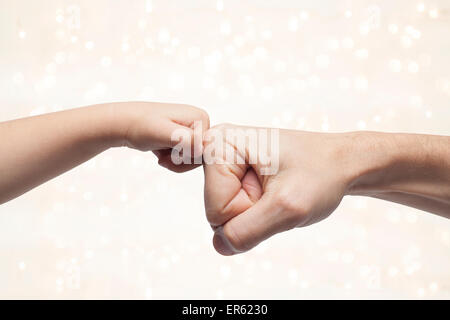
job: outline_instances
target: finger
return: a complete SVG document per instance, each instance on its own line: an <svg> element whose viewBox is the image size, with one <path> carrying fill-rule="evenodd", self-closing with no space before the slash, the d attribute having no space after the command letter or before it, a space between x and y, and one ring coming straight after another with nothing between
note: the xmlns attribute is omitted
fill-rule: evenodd
<svg viewBox="0 0 450 320"><path fill-rule="evenodd" d="M199 108L187 105L179 105L179 108L173 108L172 110L171 119L173 122L192 129L194 134L193 141L193 154L195 158L200 158L202 154L203 150L203 136L206 131L210 128L210 124L209 115L203 110Z"/></svg>
<svg viewBox="0 0 450 320"><path fill-rule="evenodd" d="M173 122L177 123L186 127L192 128L195 122L201 123L203 133L209 129L210 125L209 115L203 110L199 108L187 105L175 105L175 107L170 109L170 118Z"/></svg>
<svg viewBox="0 0 450 320"><path fill-rule="evenodd" d="M260 181L256 173L253 168L249 167L244 177L241 182L242 186L242 187L247 194L250 200L254 203L258 201L261 198L263 191Z"/></svg>
<svg viewBox="0 0 450 320"><path fill-rule="evenodd" d="M190 147L191 143L193 139L193 131L191 128L185 127L179 124L175 123L169 119L163 119L158 127L147 127L147 136L151 137L151 147L150 147L152 151L166 149L171 148L175 146L182 148Z"/></svg>
<svg viewBox="0 0 450 320"><path fill-rule="evenodd" d="M171 171L178 173L183 173L194 169L202 165L198 164L184 164L176 165L171 162L163 163L162 162L158 164L162 165L161 166Z"/></svg>
<svg viewBox="0 0 450 320"><path fill-rule="evenodd" d="M164 161L168 163L170 158L176 162L172 165L190 164L194 164L198 165L202 164L202 134L200 128L189 128L173 122L171 120L167 120L167 122L159 128L158 132L152 133L155 141L153 151L162 151L162 153L157 154L160 159L164 156ZM176 160L175 158L180 158Z"/></svg>
<svg viewBox="0 0 450 320"><path fill-rule="evenodd" d="M213 245L218 252L223 255L232 255L238 253L247 251L254 247L261 242L275 234L281 232L291 229L295 224L295 220L291 219L292 215L283 215L281 210L271 199L267 194L264 194L260 200L243 213L234 217L226 223L223 227L216 230L213 240Z"/></svg>
<svg viewBox="0 0 450 320"><path fill-rule="evenodd" d="M202 151L201 149L203 145L202 142L204 133L208 130L210 126L210 122L208 114L203 110L195 107L184 105L179 105L179 108L174 108L171 110L170 119L175 123L185 127L190 128L194 130L194 135L196 139L196 147L199 147L198 151L200 156Z"/></svg>
<svg viewBox="0 0 450 320"><path fill-rule="evenodd" d="M181 142L180 136L184 138L185 142L189 141L193 151L192 154L195 156L200 157L202 153L202 145L203 135L209 128L209 115L203 110L189 105L171 104L166 112L167 118L163 119L161 125L156 128L149 128L151 135L156 140L153 149L159 149L173 147Z"/></svg>
<svg viewBox="0 0 450 320"><path fill-rule="evenodd" d="M212 153L206 151L204 168L205 172L205 206L207 218L213 228L222 225L230 219L246 210L251 206L261 197L262 189L258 178L255 172L245 161L246 156L240 150L236 150L232 145L228 143L222 144L223 140L221 135L215 134L222 131L213 131L216 129L211 129L205 136L205 152L208 147Z"/></svg>
<svg viewBox="0 0 450 320"><path fill-rule="evenodd" d="M162 150L157 150L153 151L154 153L158 158L158 164L163 167L174 172L179 173L185 172L191 170L200 166L202 164L186 164L182 163L177 165L178 164L173 163L171 156L172 149L166 149Z"/></svg>
<svg viewBox="0 0 450 320"><path fill-rule="evenodd" d="M247 171L245 165L227 164L204 164L205 180L205 206L207 218L209 222L212 226L219 226L238 214L243 212L253 204L247 193L242 187L241 179L243 179Z"/></svg>

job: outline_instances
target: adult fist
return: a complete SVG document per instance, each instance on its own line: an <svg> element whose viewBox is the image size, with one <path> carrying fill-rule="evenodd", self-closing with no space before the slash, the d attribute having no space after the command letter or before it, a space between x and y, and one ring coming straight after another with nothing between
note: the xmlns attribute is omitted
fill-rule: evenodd
<svg viewBox="0 0 450 320"><path fill-rule="evenodd" d="M244 127L229 125L220 125L209 130L204 137L205 205L207 219L215 231L213 242L215 249L223 255L231 255L249 250L262 241L277 233L314 223L328 216L337 207L345 193L351 177L347 174L344 141L350 138L344 134L327 134L285 130Z"/></svg>

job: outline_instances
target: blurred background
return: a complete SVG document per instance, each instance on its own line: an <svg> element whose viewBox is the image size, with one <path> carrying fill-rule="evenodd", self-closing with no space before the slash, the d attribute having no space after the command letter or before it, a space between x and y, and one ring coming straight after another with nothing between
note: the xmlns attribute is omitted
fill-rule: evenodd
<svg viewBox="0 0 450 320"><path fill-rule="evenodd" d="M103 102L137 100L189 103L209 111L212 124L223 122L331 132L362 130L397 131L450 135L450 2L445 0L412 0L382 1L216 0L56 1L0 0L0 121ZM273 298L301 299L322 298L450 298L450 220L391 203L360 197L347 198L330 218L313 226L277 235L250 252L233 257L221 257L211 245L212 232L204 217L202 169L179 175L158 167L154 155L125 149L108 151L66 174L0 207L0 298L115 298L119 299L202 298Z"/></svg>

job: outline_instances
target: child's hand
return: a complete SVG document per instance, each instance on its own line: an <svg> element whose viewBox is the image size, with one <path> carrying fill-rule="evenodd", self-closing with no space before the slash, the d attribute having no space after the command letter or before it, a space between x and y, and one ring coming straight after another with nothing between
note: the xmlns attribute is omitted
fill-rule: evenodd
<svg viewBox="0 0 450 320"><path fill-rule="evenodd" d="M194 139L194 131L198 137L194 140L201 142L203 131L209 128L208 115L203 111L194 107L184 105L140 102L122 102L96 105L0 123L0 148L5 151L0 158L0 204L10 200L55 177L77 166L111 147L126 146L145 151L152 151L158 156L160 165L177 172L187 171L198 165L191 164L174 165L171 160L171 148L179 143L171 140L172 134L176 129L184 129L189 139ZM195 123L202 123L202 130L192 130ZM201 154L201 149L192 155Z"/></svg>
<svg viewBox="0 0 450 320"><path fill-rule="evenodd" d="M113 113L115 118L114 122L119 124L118 138L119 144L143 151L153 151L158 158L160 165L170 170L177 172L183 172L191 169L199 165L182 164L178 165L172 164L171 157L172 148L180 141L172 141L172 135L175 130L182 128L189 131L191 141L191 145L194 146L194 124L201 125L201 130L195 130L197 136L195 138L199 146L202 147L202 140L203 132L209 129L209 118L207 113L203 110L192 106L177 104L154 103L140 102L112 103ZM201 156L201 150L196 152Z"/></svg>

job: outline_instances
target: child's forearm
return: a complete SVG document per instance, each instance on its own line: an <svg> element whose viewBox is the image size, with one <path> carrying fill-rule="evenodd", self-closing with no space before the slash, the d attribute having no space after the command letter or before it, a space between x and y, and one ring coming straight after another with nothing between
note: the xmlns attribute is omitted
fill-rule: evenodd
<svg viewBox="0 0 450 320"><path fill-rule="evenodd" d="M196 168L198 164L184 164L177 166L170 162L171 148L179 142L172 140L172 133L181 128L189 135L185 139L192 140L196 134L201 142L202 132L209 128L209 119L206 112L198 108L188 105L145 102L123 102L98 105L0 123L0 204L12 199L80 164L111 147L125 146L144 151L155 151L161 165L172 171L182 172ZM193 130L195 123L201 123L200 130Z"/></svg>
<svg viewBox="0 0 450 320"><path fill-rule="evenodd" d="M26 118L0 123L0 146L1 150L0 163L0 204L10 200L80 164L109 148L121 143L122 126L117 122L112 105L104 104Z"/></svg>

